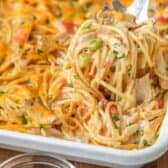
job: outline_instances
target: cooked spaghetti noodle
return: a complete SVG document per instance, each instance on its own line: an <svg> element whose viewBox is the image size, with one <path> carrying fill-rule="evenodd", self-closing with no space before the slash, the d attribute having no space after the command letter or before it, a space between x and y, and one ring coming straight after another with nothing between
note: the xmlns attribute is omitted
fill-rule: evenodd
<svg viewBox="0 0 168 168"><path fill-rule="evenodd" d="M168 41L152 21L148 21L138 25L134 23L134 17L110 10L107 6L95 16L95 19L85 21L78 29L79 23L65 22L64 18L69 18L71 14L64 16L55 16L53 7L56 1L20 0L19 2L14 0L8 0L10 1L0 2L0 25L1 29L0 34L0 129L5 129L46 136L51 136L88 143L124 149L137 149L146 147L155 143L159 134L160 127L164 118L167 98L168 82L168 73L167 69L168 61ZM78 2L74 2L74 6L73 10L77 9ZM86 17L87 13L83 13L82 18ZM66 7L66 2L62 2Z"/></svg>

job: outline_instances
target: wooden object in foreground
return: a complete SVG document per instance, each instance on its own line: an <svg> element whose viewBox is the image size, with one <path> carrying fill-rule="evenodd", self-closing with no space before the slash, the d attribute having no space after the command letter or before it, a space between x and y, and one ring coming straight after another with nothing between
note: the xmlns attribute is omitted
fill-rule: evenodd
<svg viewBox="0 0 168 168"><path fill-rule="evenodd" d="M168 151L166 155L165 155L161 158L155 162L145 166L144 168L168 168ZM7 159L9 159L9 158L18 154L20 153L18 152L12 151L1 149L0 150L0 163L1 163ZM73 162L73 163L76 167L77 168L106 168L104 167L100 167L92 165L89 165L81 163Z"/></svg>

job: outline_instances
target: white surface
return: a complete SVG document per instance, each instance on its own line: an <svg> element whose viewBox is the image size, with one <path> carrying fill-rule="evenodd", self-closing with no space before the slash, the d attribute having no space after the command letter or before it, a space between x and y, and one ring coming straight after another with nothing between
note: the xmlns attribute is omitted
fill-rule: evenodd
<svg viewBox="0 0 168 168"><path fill-rule="evenodd" d="M92 145L69 141L60 139L43 137L39 136L30 135L19 133L8 131L0 130L0 147L5 148L19 150L19 151L34 152L40 151L44 153L50 153L62 156L68 159L89 163L111 167L116 168L138 168L145 164L155 160L165 153L168 149L168 131L167 127L168 123L168 113L167 113L161 128L160 136L156 144L146 149L129 151L110 148Z"/></svg>

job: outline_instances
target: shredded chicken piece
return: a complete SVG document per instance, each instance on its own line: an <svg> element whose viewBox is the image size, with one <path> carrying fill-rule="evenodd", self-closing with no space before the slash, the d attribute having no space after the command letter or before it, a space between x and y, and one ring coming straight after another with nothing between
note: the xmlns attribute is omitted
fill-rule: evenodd
<svg viewBox="0 0 168 168"><path fill-rule="evenodd" d="M151 80L150 82L149 74L146 75L136 80L135 84L136 92L136 97L138 105L140 103L141 103L149 101L153 98L154 94L154 91L151 85Z"/></svg>

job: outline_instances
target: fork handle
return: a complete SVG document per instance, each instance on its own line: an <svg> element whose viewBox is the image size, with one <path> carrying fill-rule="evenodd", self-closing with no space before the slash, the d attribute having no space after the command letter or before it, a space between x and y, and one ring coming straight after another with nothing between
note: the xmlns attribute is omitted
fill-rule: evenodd
<svg viewBox="0 0 168 168"><path fill-rule="evenodd" d="M145 0L143 7L140 12L138 16L137 17L137 23L140 23L148 19L148 11L150 0Z"/></svg>

